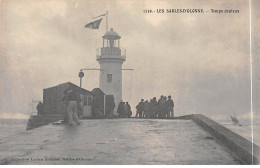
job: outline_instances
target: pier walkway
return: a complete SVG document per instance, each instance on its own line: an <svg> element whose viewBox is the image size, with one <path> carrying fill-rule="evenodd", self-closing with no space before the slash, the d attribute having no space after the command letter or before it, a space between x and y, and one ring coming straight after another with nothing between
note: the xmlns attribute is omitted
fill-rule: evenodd
<svg viewBox="0 0 260 168"><path fill-rule="evenodd" d="M192 120L183 120L179 119L173 120L139 119L103 119L101 120L82 120L80 126L56 125L48 125L14 135L0 140L0 154L1 164L95 164L110 164L129 164L133 165L140 164L220 164L241 164L224 146L217 143L215 139L210 134L206 132Z"/></svg>

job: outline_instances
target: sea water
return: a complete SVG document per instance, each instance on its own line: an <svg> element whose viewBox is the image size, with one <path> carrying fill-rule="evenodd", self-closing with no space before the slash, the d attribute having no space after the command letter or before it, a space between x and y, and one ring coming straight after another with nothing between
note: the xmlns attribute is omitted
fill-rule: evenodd
<svg viewBox="0 0 260 168"><path fill-rule="evenodd" d="M252 128L252 124L250 120L239 120L239 126L238 124L234 124L231 120L218 120L220 121L216 121L220 124L232 131L243 137L249 141L254 143L260 146L260 135L259 137L258 133L260 129L260 125L255 123L254 123Z"/></svg>
<svg viewBox="0 0 260 168"><path fill-rule="evenodd" d="M26 131L27 121L29 120L25 119L0 119L0 139L13 135L17 134L23 131Z"/></svg>

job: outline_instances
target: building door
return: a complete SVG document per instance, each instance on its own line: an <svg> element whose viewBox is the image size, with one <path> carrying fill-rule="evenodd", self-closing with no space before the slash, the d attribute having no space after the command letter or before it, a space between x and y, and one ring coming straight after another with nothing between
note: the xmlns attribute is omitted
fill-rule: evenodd
<svg viewBox="0 0 260 168"><path fill-rule="evenodd" d="M92 116L91 112L91 108L93 100L93 96L86 96L84 97L83 110L83 117L91 117Z"/></svg>

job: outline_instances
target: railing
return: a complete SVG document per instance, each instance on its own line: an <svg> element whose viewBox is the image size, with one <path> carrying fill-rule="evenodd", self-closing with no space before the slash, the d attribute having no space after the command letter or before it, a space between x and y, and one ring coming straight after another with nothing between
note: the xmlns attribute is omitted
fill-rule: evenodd
<svg viewBox="0 0 260 168"><path fill-rule="evenodd" d="M122 48L110 47L106 47L102 48L98 48L96 51L97 59L100 59L101 58L114 56L125 60L126 58L126 49Z"/></svg>

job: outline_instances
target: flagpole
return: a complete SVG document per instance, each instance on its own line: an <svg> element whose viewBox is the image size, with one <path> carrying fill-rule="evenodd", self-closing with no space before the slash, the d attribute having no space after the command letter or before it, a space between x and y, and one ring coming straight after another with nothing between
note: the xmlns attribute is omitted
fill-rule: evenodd
<svg viewBox="0 0 260 168"><path fill-rule="evenodd" d="M108 9L106 12L106 32L108 32Z"/></svg>

